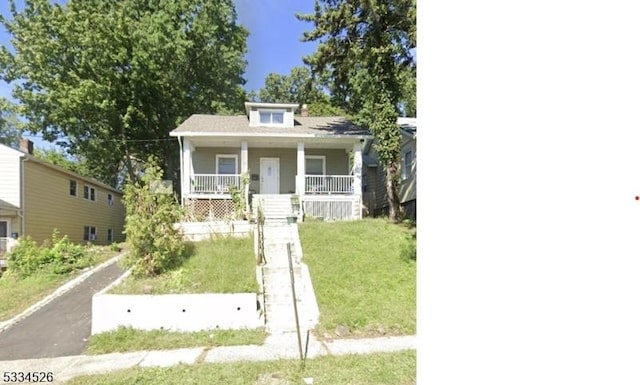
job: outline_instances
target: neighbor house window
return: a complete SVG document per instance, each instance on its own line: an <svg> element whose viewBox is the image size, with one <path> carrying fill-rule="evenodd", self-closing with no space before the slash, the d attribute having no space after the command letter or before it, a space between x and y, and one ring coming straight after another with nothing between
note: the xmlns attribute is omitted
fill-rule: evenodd
<svg viewBox="0 0 640 385"><path fill-rule="evenodd" d="M325 156L316 156L310 155L305 157L305 175L326 175L326 160Z"/></svg>
<svg viewBox="0 0 640 385"><path fill-rule="evenodd" d="M216 155L216 174L223 174L227 175L232 174L237 174L237 155Z"/></svg>
<svg viewBox="0 0 640 385"><path fill-rule="evenodd" d="M113 197L111 193L110 192L107 196L108 205L111 206L114 204Z"/></svg>
<svg viewBox="0 0 640 385"><path fill-rule="evenodd" d="M95 226L84 226L84 234L83 239L86 241L95 241L97 232Z"/></svg>
<svg viewBox="0 0 640 385"><path fill-rule="evenodd" d="M284 122L284 111L273 111L263 110L259 112L260 124L271 125L282 125Z"/></svg>
<svg viewBox="0 0 640 385"><path fill-rule="evenodd" d="M107 240L108 242L112 242L113 240L113 231L112 229L108 229L107 232Z"/></svg>
<svg viewBox="0 0 640 385"><path fill-rule="evenodd" d="M95 201L96 199L96 193L95 188L84 185L84 199Z"/></svg>
<svg viewBox="0 0 640 385"><path fill-rule="evenodd" d="M70 180L69 186L70 190L70 195L73 196L77 196L77 182L74 180Z"/></svg>
<svg viewBox="0 0 640 385"><path fill-rule="evenodd" d="M412 164L413 160L413 156L411 151L408 151L404 153L404 158L402 166L402 179L406 179L410 176L411 172Z"/></svg>

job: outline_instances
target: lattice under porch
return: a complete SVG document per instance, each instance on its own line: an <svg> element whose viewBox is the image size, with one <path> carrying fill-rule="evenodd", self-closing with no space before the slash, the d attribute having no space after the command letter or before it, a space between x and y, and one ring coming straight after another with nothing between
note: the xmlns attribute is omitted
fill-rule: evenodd
<svg viewBox="0 0 640 385"><path fill-rule="evenodd" d="M192 199L186 198L184 207L186 211L185 220L195 222L201 221L222 220L226 220L233 219L235 215L235 210L233 202L231 199Z"/></svg>

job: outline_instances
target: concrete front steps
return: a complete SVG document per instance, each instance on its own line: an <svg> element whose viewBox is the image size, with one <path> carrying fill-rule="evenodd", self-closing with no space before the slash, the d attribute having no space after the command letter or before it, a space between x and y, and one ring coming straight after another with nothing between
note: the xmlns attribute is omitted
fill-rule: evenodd
<svg viewBox="0 0 640 385"><path fill-rule="evenodd" d="M267 332L272 333L279 333L296 331L295 313L293 302L293 295L291 287L290 267L271 266L267 265L263 267L265 315ZM308 287L305 281L306 266L298 265L293 268L296 296L296 302L300 327L303 332L316 326L318 319L318 312L313 289Z"/></svg>
<svg viewBox="0 0 640 385"><path fill-rule="evenodd" d="M292 215L291 194L259 194L253 196L253 203L254 213L257 217L257 207L261 206L266 220L273 219L285 219Z"/></svg>

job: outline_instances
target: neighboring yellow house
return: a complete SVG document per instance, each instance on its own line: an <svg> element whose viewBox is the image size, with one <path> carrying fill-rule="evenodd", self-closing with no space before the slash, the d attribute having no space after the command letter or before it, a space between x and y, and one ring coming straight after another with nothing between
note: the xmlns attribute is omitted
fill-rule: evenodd
<svg viewBox="0 0 640 385"><path fill-rule="evenodd" d="M80 243L89 242L97 244L107 244L124 241L123 230L125 215L121 192L96 180L82 176L32 156L33 143L23 139L20 144L20 151L0 144L0 252L12 244L14 239L27 235L39 243L51 237L53 230L57 229L61 235L67 235L72 242Z"/></svg>

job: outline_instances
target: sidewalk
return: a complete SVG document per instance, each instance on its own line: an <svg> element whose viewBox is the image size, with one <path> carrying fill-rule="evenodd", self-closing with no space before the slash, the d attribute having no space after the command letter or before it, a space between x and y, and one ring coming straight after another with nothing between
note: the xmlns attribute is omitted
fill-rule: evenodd
<svg viewBox="0 0 640 385"><path fill-rule="evenodd" d="M180 364L217 363L244 361L266 361L282 359L299 359L296 333L288 333L284 335L274 335L269 337L264 345L250 345L219 347L208 350L204 348L194 348L159 351L147 351L89 356L78 356L8 361L0 361L0 372L12 371L27 372L41 371L53 373L55 384L61 384L76 376L107 373L137 367L167 367ZM416 350L416 336L399 336L362 339L340 340L324 343L311 338L307 355L308 359L328 355L366 354L407 350Z"/></svg>

